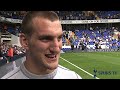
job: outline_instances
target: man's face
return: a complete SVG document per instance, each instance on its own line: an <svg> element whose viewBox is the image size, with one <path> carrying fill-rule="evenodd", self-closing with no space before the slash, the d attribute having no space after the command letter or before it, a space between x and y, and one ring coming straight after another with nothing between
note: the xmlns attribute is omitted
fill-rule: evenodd
<svg viewBox="0 0 120 90"><path fill-rule="evenodd" d="M37 64L39 66L43 68L50 69L52 70L53 69L57 68L59 60L61 48L62 48L62 36L63 32L62 31L62 27L60 21L56 20L58 21L53 21L53 22L47 19L41 18L37 17L39 18L34 18L33 21L34 33L32 33L32 35L28 41L28 46L27 51L30 52L29 55L32 61L33 62Z"/></svg>

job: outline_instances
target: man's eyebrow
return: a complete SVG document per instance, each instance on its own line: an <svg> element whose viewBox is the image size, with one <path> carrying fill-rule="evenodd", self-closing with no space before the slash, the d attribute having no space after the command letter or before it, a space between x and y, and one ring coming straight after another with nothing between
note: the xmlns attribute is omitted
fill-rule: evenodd
<svg viewBox="0 0 120 90"><path fill-rule="evenodd" d="M55 36L47 35L40 35L39 38L53 38Z"/></svg>
<svg viewBox="0 0 120 90"><path fill-rule="evenodd" d="M40 37L54 37L54 36L47 34L49 35L43 35L45 34L38 36ZM63 36L63 34L62 32L59 36L58 34L58 37Z"/></svg>

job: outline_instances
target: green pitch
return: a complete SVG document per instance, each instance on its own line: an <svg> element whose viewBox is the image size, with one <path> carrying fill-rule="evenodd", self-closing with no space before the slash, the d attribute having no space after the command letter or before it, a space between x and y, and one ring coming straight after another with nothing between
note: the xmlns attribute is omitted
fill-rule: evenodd
<svg viewBox="0 0 120 90"><path fill-rule="evenodd" d="M61 56L60 60L60 64L76 72L84 79L95 79L95 77L96 75L96 78L103 79L120 79L120 52L81 52L77 53L62 53ZM68 62L64 61L67 60ZM71 62L73 64L70 64ZM70 63L68 63L69 61Z"/></svg>

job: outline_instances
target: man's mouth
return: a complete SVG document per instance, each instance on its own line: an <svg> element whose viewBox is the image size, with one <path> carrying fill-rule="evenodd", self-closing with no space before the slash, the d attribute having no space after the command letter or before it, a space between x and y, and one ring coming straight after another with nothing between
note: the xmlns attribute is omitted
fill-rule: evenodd
<svg viewBox="0 0 120 90"><path fill-rule="evenodd" d="M51 59L55 59L56 57L56 55L54 54L45 54L46 57Z"/></svg>

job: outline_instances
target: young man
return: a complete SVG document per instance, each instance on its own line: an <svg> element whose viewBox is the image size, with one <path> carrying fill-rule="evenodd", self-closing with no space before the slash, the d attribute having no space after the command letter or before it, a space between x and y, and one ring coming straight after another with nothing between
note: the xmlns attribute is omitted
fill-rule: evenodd
<svg viewBox="0 0 120 90"><path fill-rule="evenodd" d="M22 46L26 49L26 59L21 66L13 71L2 77L2 79L81 79L81 77L76 73L64 67L59 65L59 61L60 53L62 46L62 36L63 32L62 31L62 27L59 18L55 12L49 11L31 11L33 12L28 12L24 19L23 18L22 27L22 32L20 36L20 42Z"/></svg>

